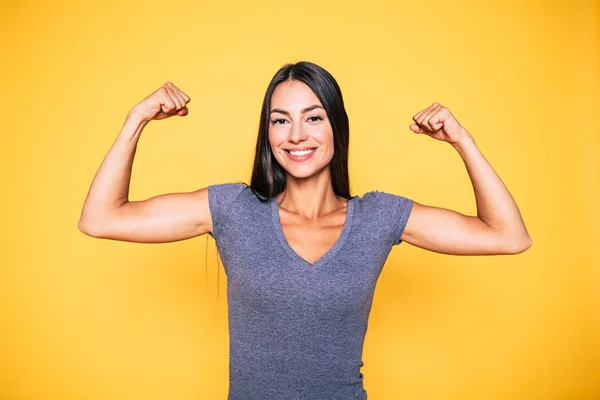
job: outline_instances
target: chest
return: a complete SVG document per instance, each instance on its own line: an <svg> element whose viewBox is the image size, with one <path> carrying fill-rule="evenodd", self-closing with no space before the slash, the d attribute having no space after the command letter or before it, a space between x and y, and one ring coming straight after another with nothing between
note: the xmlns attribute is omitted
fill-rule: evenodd
<svg viewBox="0 0 600 400"><path fill-rule="evenodd" d="M323 218L318 221L308 221L293 215L282 213L280 218L281 228L286 239L289 245L296 254L305 260L310 263L314 263L326 254L335 244L340 236L343 229L346 216L345 213L337 213L326 218Z"/></svg>

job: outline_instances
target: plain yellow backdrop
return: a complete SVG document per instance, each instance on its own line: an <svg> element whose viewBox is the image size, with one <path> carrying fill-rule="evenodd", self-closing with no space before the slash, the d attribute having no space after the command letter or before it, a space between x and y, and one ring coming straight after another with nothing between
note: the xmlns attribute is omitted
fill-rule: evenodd
<svg viewBox="0 0 600 400"><path fill-rule="evenodd" d="M350 167L352 195L380 189L428 204L477 215L472 185L460 156L450 145L409 131L412 116L436 101L448 107L472 135L515 199L534 243L526 253L508 256L448 256L404 244L393 249L379 279L364 348L364 383L370 399L495 399L600 399L599 195L600 15L598 1L423 1L170 2L122 1L2 2L0 8L2 108L2 265L0 279L0 398L10 400L226 399L228 380L228 347L226 281L213 241L205 236L169 244L142 244L93 239L78 231L77 224L89 185L131 107L169 80L191 97L189 116L150 123L141 137L133 170L129 200L140 200L167 192L191 191L210 184L249 180L261 103L268 82L279 67L288 62L310 60L332 72L342 89L350 120Z"/></svg>

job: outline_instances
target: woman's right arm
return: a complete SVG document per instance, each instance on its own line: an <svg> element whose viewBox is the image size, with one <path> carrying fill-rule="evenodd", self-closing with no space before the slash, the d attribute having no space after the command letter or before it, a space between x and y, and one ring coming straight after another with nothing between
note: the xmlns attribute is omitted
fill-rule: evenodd
<svg viewBox="0 0 600 400"><path fill-rule="evenodd" d="M145 126L152 120L159 120L176 115L185 116L188 112L186 105L191 99L171 83L168 82L131 109L119 134L102 163L93 180L84 204L78 226L79 230L92 237L133 242L150 243L161 243L179 241L212 232L212 223L208 203L208 188L203 188L192 192L163 194L141 201L129 201L128 197L133 161L140 136Z"/></svg>

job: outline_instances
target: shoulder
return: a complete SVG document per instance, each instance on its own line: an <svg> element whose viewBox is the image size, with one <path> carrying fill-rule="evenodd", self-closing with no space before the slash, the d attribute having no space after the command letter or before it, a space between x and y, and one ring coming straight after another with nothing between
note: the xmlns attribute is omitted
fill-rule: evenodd
<svg viewBox="0 0 600 400"><path fill-rule="evenodd" d="M239 212L250 212L258 207L262 209L268 203L267 199L258 193L249 185L243 182L236 182L234 183L221 183L208 186L208 199L210 211L213 216L218 218L221 215L228 214L232 211Z"/></svg>
<svg viewBox="0 0 600 400"><path fill-rule="evenodd" d="M222 235L225 227L232 218L235 220L235 215L239 215L249 208L248 201L253 201L249 196L256 198L250 186L242 182L237 182L233 183L224 183L208 185L208 203L214 232L210 234L214 238Z"/></svg>
<svg viewBox="0 0 600 400"><path fill-rule="evenodd" d="M236 182L234 183L222 183L210 185L208 186L208 190L209 194L216 196L230 196L228 197L234 196L240 193L248 186L242 182Z"/></svg>
<svg viewBox="0 0 600 400"><path fill-rule="evenodd" d="M246 191L250 191L250 187L246 184L242 182L237 182L233 183L222 183L210 185L208 187L208 192L209 206L213 214L226 212L228 208L232 205L241 194Z"/></svg>
<svg viewBox="0 0 600 400"><path fill-rule="evenodd" d="M413 209L414 202L411 198L382 191L375 190L366 193L361 197L357 197L358 207L363 217L371 226L375 227L385 235L394 246L401 243L400 239Z"/></svg>
<svg viewBox="0 0 600 400"><path fill-rule="evenodd" d="M390 193L383 191L376 190L365 193L363 196L354 196L357 198L357 202L366 207L373 209L381 210L385 211L391 208L411 208L414 202L413 200L407 197Z"/></svg>

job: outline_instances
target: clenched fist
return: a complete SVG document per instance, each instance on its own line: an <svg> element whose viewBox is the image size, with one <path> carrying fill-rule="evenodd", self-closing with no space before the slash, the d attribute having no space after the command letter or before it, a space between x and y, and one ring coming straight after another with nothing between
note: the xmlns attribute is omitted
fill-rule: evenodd
<svg viewBox="0 0 600 400"><path fill-rule="evenodd" d="M408 127L415 133L424 133L438 140L445 141L451 144L457 143L464 138L470 135L452 114L448 108L438 103L433 103L432 105L413 116L414 123Z"/></svg>
<svg viewBox="0 0 600 400"><path fill-rule="evenodd" d="M164 119L176 115L183 116L187 115L189 110L185 105L191 100L186 94L170 82L167 82L131 109L130 114L134 114L147 121Z"/></svg>

